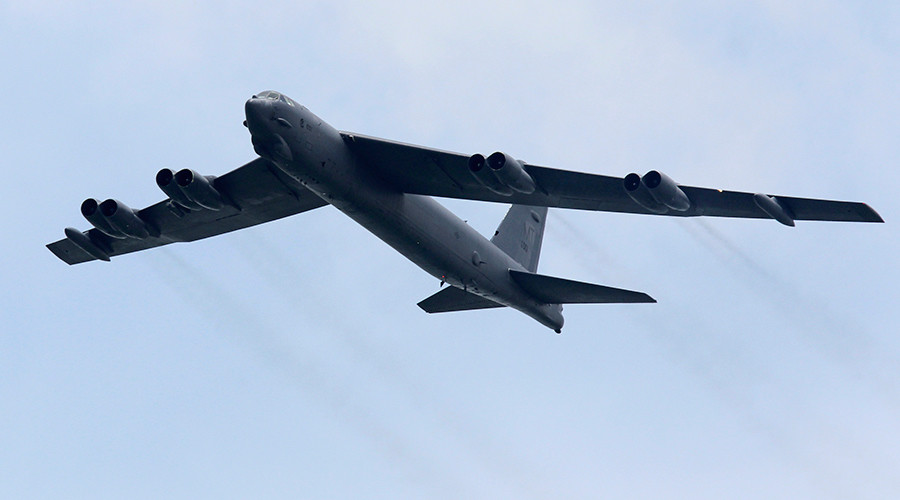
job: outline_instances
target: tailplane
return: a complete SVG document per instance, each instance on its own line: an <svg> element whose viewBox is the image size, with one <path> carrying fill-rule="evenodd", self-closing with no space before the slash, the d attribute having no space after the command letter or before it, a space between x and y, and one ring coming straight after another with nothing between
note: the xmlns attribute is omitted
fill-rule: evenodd
<svg viewBox="0 0 900 500"><path fill-rule="evenodd" d="M524 267L531 272L536 272L540 255L547 213L547 207L536 207L521 205L512 205L512 206L492 237L491 242Z"/></svg>
<svg viewBox="0 0 900 500"><path fill-rule="evenodd" d="M644 293L565 279L509 269L511 279L530 295L542 302L552 304L593 303L656 303L655 299Z"/></svg>
<svg viewBox="0 0 900 500"><path fill-rule="evenodd" d="M482 297L452 286L449 286L419 302L418 306L428 313L436 313L503 307L503 305Z"/></svg>

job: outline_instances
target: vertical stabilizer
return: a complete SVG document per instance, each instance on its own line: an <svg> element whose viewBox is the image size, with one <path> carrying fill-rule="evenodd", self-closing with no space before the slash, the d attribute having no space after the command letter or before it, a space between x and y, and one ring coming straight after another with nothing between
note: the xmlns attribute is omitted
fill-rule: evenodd
<svg viewBox="0 0 900 500"><path fill-rule="evenodd" d="M515 260L521 264L530 272L535 272L538 266L548 207L536 207L521 205L513 205L510 209L493 236L490 241Z"/></svg>

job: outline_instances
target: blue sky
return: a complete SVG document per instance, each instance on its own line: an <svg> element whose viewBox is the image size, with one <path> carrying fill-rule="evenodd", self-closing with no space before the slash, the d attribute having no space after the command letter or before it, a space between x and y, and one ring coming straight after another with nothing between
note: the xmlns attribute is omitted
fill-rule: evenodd
<svg viewBox="0 0 900 500"><path fill-rule="evenodd" d="M892 498L900 494L900 341L897 337L898 171L900 9L888 3L829 2L457 2L453 4L310 2L257 4L240 2L72 2L8 0L0 4L0 88L6 99L0 137L5 163L6 239L1 249L4 333L0 337L0 492L8 498L350 498L592 498L603 497L754 498ZM254 157L241 112L250 94L270 88L285 92L339 129L469 153L501 150L535 164L613 175L659 169L683 184L869 202L888 222L882 225L802 223L792 230L770 221L692 220L551 210L540 270L544 273L648 292L657 305L568 306L565 334L559 336L509 309L428 316L414 305L439 284L332 207L212 239L69 268L42 247L69 226L88 228L77 209L86 197L116 197L137 208L163 199L152 178L162 166L221 175ZM499 223L507 207L449 200L444 203L486 235Z"/></svg>

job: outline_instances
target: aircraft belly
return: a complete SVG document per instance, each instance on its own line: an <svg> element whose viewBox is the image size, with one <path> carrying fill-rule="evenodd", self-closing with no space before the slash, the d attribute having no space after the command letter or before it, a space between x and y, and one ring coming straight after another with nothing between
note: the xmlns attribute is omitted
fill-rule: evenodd
<svg viewBox="0 0 900 500"><path fill-rule="evenodd" d="M370 174L350 153L338 136L331 146L317 150L318 157L300 156L281 167L285 172L301 181L305 186L357 222L432 276L452 285L518 310L554 329L562 327L561 316L555 306L540 303L520 289L509 276L509 269L525 270L522 266L454 214L430 197L405 193L395 190Z"/></svg>
<svg viewBox="0 0 900 500"><path fill-rule="evenodd" d="M520 311L553 329L562 327L561 315L555 305L542 304L522 291L511 279L508 272L510 268L524 271L523 267L508 256L480 234L432 199L424 196L398 194L403 200L396 204L389 204L399 209L391 213L371 218L371 212L361 211L348 215L431 275L454 286Z"/></svg>

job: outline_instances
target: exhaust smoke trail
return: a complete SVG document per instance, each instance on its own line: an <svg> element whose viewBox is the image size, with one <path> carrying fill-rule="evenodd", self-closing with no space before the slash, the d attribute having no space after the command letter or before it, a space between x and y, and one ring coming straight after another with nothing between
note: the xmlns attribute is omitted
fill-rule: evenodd
<svg viewBox="0 0 900 500"><path fill-rule="evenodd" d="M363 406L349 388L339 385L328 372L326 363L305 352L294 350L280 340L276 330L239 299L219 284L206 272L182 259L169 249L163 248L158 253L167 263L161 266L149 266L154 273L187 303L196 307L236 343L248 348L264 365L284 374L287 380L298 387L309 399L322 403L334 414L361 433L384 456L404 468L416 483L428 487L440 496L453 492L450 496L465 496L465 492L458 490L465 481L447 476L447 468L435 463L434 458L423 455L422 450L402 435L381 423ZM197 297L208 297L212 300L197 300Z"/></svg>
<svg viewBox="0 0 900 500"><path fill-rule="evenodd" d="M727 266L745 287L769 304L790 326L782 331L792 335L795 340L842 369L844 375L873 389L885 405L894 413L899 413L896 367L900 365L900 359L890 347L882 344L862 326L822 303L819 299L786 282L760 262L743 252L740 247L706 221L699 219L683 221L681 225L692 237L726 264L739 264ZM852 464L865 464L865 472L879 471L870 475L896 490L897 486L893 473L884 467L892 461L883 452L856 440L848 440L846 431L841 432L832 425L831 431L824 433L833 446L841 448L841 457L853 457ZM803 420L810 420L809 411L798 410ZM772 389L785 389L778 384ZM745 272L740 272L737 267L743 268ZM840 335L851 332L855 335Z"/></svg>
<svg viewBox="0 0 900 500"><path fill-rule="evenodd" d="M355 366L363 366L385 385L402 394L418 411L428 411L431 417L426 420L439 424L455 443L460 444L482 464L482 470L493 470L498 476L506 478L506 486L516 489L518 498L552 498L551 490L544 488L536 468L527 465L519 458L507 451L510 447L499 442L496 435L486 432L454 409L459 406L440 401L435 394L446 393L424 384L402 367L406 365L402 359L374 346L362 327L351 324L351 318L317 294L299 296L305 283L313 283L317 280L298 266L296 259L289 258L280 247L270 244L263 238L257 237L250 240L239 240L237 247L254 269L282 300L298 304L305 301L305 308L318 312L314 321L327 322L328 330L340 344L340 350L351 358Z"/></svg>
<svg viewBox="0 0 900 500"><path fill-rule="evenodd" d="M546 228L549 236L566 248L573 260L607 280L619 281L634 275L633 269L627 267L604 248L599 245L577 225L572 223L564 212L557 210L553 210L551 219L549 213Z"/></svg>
<svg viewBox="0 0 900 500"><path fill-rule="evenodd" d="M889 346L880 341L863 326L822 303L821 299L806 293L777 276L758 261L745 253L726 236L704 220L688 221L681 225L690 235L727 264L734 261L728 256L734 257L749 273L741 273L733 266L728 266L732 272L740 275L738 280L768 302L789 322L800 340L843 368L849 374L876 388L889 399L896 412L900 413L900 387L896 378L896 367L900 365L900 355ZM703 231L697 231L693 222Z"/></svg>
<svg viewBox="0 0 900 500"><path fill-rule="evenodd" d="M748 393L747 388L751 386L758 390L765 388L770 391L782 389L771 376L760 377L757 366L729 346L718 345L717 341L709 336L691 338L681 332L668 332L664 335L648 330L645 321L634 314L629 314L628 319L634 326L636 330L643 331L679 366L700 383L709 396L731 414L747 433L757 436L787 463L793 466L805 483L819 492L822 498L843 498L852 497L853 488L836 468L827 464L822 456L812 450L796 437L797 432L772 413L772 409L760 404ZM711 325L696 326L703 321L692 318L693 330L707 332Z"/></svg>
<svg viewBox="0 0 900 500"><path fill-rule="evenodd" d="M835 496L842 497L859 490L859 485L852 484L847 475L839 473L841 468L828 463L817 453L809 449L807 442L800 440L795 436L808 431L789 429L766 409L760 406L746 390L748 386L765 393L785 393L784 380L777 377L770 368L748 358L743 348L735 343L737 339L712 333L720 330L708 324L704 318L694 315L686 323L693 325L689 332L668 331L664 336L655 328L648 328L646 314L629 311L628 317L638 331L642 331L665 349L673 359L700 380L714 398L733 412L748 431L763 436L768 443L795 464L811 486L821 491L825 497ZM555 212L553 222L559 222L567 244L563 246L573 260L592 271L609 273L610 269L601 269L596 259L586 259L585 255L609 255L608 251L589 235L568 221L565 215ZM876 469L880 468L854 449L853 443L836 442L832 435L832 446L840 449L840 456L852 456ZM732 244L731 248L743 263L763 276L771 275L762 267ZM684 300L677 295L666 299L670 303ZM673 309L684 310L686 306L679 307L676 302ZM548 232L556 228L548 222ZM794 396L785 395L785 400L791 400ZM810 421L801 415L801 420Z"/></svg>

